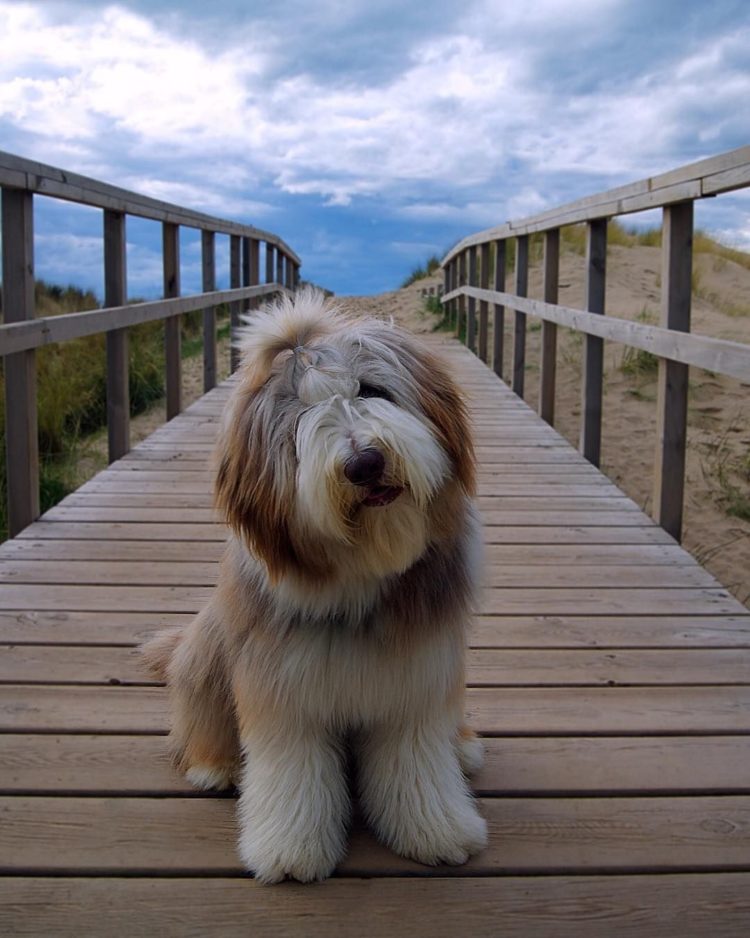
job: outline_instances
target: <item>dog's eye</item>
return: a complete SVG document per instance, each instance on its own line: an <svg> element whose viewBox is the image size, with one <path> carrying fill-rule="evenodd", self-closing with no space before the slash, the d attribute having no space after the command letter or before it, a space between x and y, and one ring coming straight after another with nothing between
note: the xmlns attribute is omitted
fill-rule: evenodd
<svg viewBox="0 0 750 938"><path fill-rule="evenodd" d="M390 393L381 388L361 382L360 383L358 397L363 398L380 398L392 402L394 401Z"/></svg>

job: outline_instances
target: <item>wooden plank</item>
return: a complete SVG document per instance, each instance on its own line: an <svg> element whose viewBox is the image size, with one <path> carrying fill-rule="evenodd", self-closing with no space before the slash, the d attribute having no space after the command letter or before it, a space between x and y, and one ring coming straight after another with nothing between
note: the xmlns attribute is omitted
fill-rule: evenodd
<svg viewBox="0 0 750 938"><path fill-rule="evenodd" d="M698 198L746 186L750 183L750 147L745 146L714 157L684 166L672 171L589 196L518 221L514 221L469 235L454 246L441 261L444 266L457 254L473 245L478 245L486 241L543 231L571 224L640 211L681 201Z"/></svg>
<svg viewBox="0 0 750 938"><path fill-rule="evenodd" d="M635 650L605 649L587 650L482 648L469 649L467 661L467 683L474 687L591 686L723 686L750 684L750 655L740 655L736 649L685 649ZM139 685L158 683L145 667L137 648L129 647L0 644L0 683L21 683Z"/></svg>
<svg viewBox="0 0 750 938"><path fill-rule="evenodd" d="M47 560L5 559L0 566L0 583L32 584L121 585L159 586L164 585L191 586L212 586L218 577L218 563L208 563L205 559L172 561L157 559L146 561L134 560L68 559L66 551L61 550L57 559ZM485 563L485 582L494 588L517 587L543 589L567 587L624 588L630 587L671 589L694 587L721 588L721 584L707 571L698 565L641 566L615 565L576 566L563 560L558 564L541 570L539 566L491 561Z"/></svg>
<svg viewBox="0 0 750 938"><path fill-rule="evenodd" d="M19 936L55 935L59 938L77 938L100 931L102 910L107 909L107 933L113 937L152 933L157 921L165 934L219 934L225 938L246 938L247 934L324 936L338 938L364 933L370 938L390 938L400 932L418 938L459 935L468 927L475 938L497 938L499 925L505 938L636 938L657 934L662 938L736 938L744 932L750 912L750 875L739 873L606 876L567 876L436 879L333 879L313 887L290 883L283 885L283 902L278 901L279 892L243 878L150 879L146 878L44 878L16 877L0 882L0 928Z"/></svg>
<svg viewBox="0 0 750 938"><path fill-rule="evenodd" d="M71 313L55 316L38 318L33 321L12 323L0 326L0 355L8 355L16 352L135 325L164 319L204 308L207 304L218 305L249 298L269 295L276 292L265 285L260 286L216 291L210 294L200 294L129 305L116 308ZM197 412L207 409L204 401L200 400L190 407L190 411Z"/></svg>
<svg viewBox="0 0 750 938"><path fill-rule="evenodd" d="M485 764L472 779L473 789L481 796L546 795L683 794L750 794L750 736L671 737L577 737L535 738L509 737L484 739ZM83 794L199 794L170 763L167 740L162 736L46 734L4 735L0 794L68 793Z"/></svg>
<svg viewBox="0 0 750 938"><path fill-rule="evenodd" d="M164 222L169 222L199 229L207 228L217 232L255 237L269 240L283 249L300 264L300 259L285 242L276 235L251 226L215 217L156 199L36 161L22 158L0 150L0 185L23 189L30 193L38 192L49 196Z"/></svg>
<svg viewBox="0 0 750 938"><path fill-rule="evenodd" d="M104 522L72 522L56 523L39 520L20 533L20 538L63 540L82 540L189 541L212 541L225 543L228 531L223 524L170 523Z"/></svg>
<svg viewBox="0 0 750 938"><path fill-rule="evenodd" d="M7 523L10 536L14 536L30 524L40 514L36 382L36 359L34 351L28 350L6 355L3 361L5 389L5 424ZM7 188L2 190L1 209L3 316L6 323L24 326L27 321L33 321L35 317L33 204L31 193Z"/></svg>
<svg viewBox="0 0 750 938"><path fill-rule="evenodd" d="M614 544L631 545L636 544L653 545L674 543L668 534L657 527L582 525L573 522L553 527L542 525L526 526L520 519L518 524L489 525L483 528L482 534L485 544L524 544L577 545ZM36 532L44 529L39 522L28 530L36 537ZM64 525L49 525L50 528L66 531L68 524ZM74 527L75 536L79 536L79 526ZM92 530L103 526L90 525Z"/></svg>
<svg viewBox="0 0 750 938"><path fill-rule="evenodd" d="M653 500L653 515L656 521L677 540L681 538L684 494L687 424L688 367L682 363L659 359L657 418L657 446L654 467ZM693 202L685 202L664 209L662 231L662 251L661 326L667 329L690 332L692 282Z"/></svg>
<svg viewBox="0 0 750 938"><path fill-rule="evenodd" d="M519 650L482 648L469 650L467 662L467 683L473 686L624 686L714 686L750 684L750 655L742 655L735 649L709 650L690 649L634 650ZM6 653L9 664L0 670L10 681L15 673L20 674L53 675L56 649L51 649L49 655L23 649L9 649ZM126 660L123 673L135 674L127 668L128 651L118 650L114 657ZM4 656L0 651L0 663Z"/></svg>
<svg viewBox="0 0 750 938"><path fill-rule="evenodd" d="M107 409L108 460L111 464L130 450L130 411L128 334L126 329L117 329L106 332L107 362ZM127 305L126 215L105 209L103 222L104 232L104 307L121 307Z"/></svg>
<svg viewBox="0 0 750 938"><path fill-rule="evenodd" d="M146 541L110 541L94 540L74 541L34 540L17 538L0 546L0 560L21 559L32 561L64 560L69 561L105 561L149 563L155 562L166 563L199 562L204 565L217 563L223 554L225 546L219 542L199 541L154 542ZM647 554L642 562L649 563L669 562L668 556L657 553ZM627 554L621 554L620 559L630 560Z"/></svg>
<svg viewBox="0 0 750 938"><path fill-rule="evenodd" d="M337 869L345 876L419 874L427 876L515 873L556 873L562 869L582 873L649 871L747 871L750 867L750 798L742 796L674 798L546 798L480 799L480 809L489 822L489 847L462 867L426 867L398 856L376 842L368 831L355 827L350 836L348 853ZM138 872L227 873L241 871L235 849L236 833L233 798L66 798L17 796L0 798L4 821L0 833L5 872L86 873Z"/></svg>
<svg viewBox="0 0 750 938"><path fill-rule="evenodd" d="M179 316L172 316L165 321L166 394L166 407L167 421L176 416L182 410L182 378L180 320ZM166 222L162 225L163 233L163 294L165 298L174 298L180 295L180 245L179 226Z"/></svg>
<svg viewBox="0 0 750 938"><path fill-rule="evenodd" d="M653 354L735 378L746 383L750 381L750 345L698 335L676 332L613 316L601 317L585 311L559 305L546 304L542 301L504 292L484 291L479 288L466 286L460 289L463 294L518 308L527 314L585 333L647 351Z"/></svg>
<svg viewBox="0 0 750 938"><path fill-rule="evenodd" d="M615 735L640 736L670 734L747 734L750 730L750 687L716 687L580 688L537 688L471 688L467 694L467 709L470 726L487 735Z"/></svg>
<svg viewBox="0 0 750 938"><path fill-rule="evenodd" d="M471 644L476 647L617 648L727 647L750 648L750 618L748 614L714 616L687 613L683 615L637 615L629 614L580 616L555 613L551 615L479 615L474 618L470 634Z"/></svg>
<svg viewBox="0 0 750 938"><path fill-rule="evenodd" d="M750 731L750 687L657 687L560 687L468 688L466 703L469 724L477 731L487 736L674 735L747 735ZM0 685L0 732L166 733L168 704L165 689L153 687L44 685Z"/></svg>
<svg viewBox="0 0 750 938"><path fill-rule="evenodd" d="M188 624L194 616L190 613L180 614L150 611L145 613L129 612L74 612L63 610L20 610L16 611L0 611L0 634L5 642L32 643L56 643L60 644L81 643L103 645L131 645L143 642L159 629Z"/></svg>
<svg viewBox="0 0 750 938"><path fill-rule="evenodd" d="M108 587L68 585L51 585L42 591L36 585L5 584L3 588L3 603L6 608L21 610L115 611L119 609L137 612L197 612L209 599L212 591L210 587L189 586L138 587L128 586Z"/></svg>
<svg viewBox="0 0 750 938"><path fill-rule="evenodd" d="M539 590L531 588L485 588L480 601L480 610L482 614L533 615L688 615L701 611L705 614L720 615L740 614L746 610L726 590L705 588L699 589L678 589L608 588L604 589L571 587ZM71 598L83 604L72 608L112 608L104 590L96 587L55 587L55 591L71 590ZM185 611L192 595L187 588L179 588L180 598L164 595L168 588L151 587L147 592L154 600L167 605L156 607L171 611ZM4 588L15 593L17 603L26 601L31 605L20 608L34 608L33 595L39 592L32 587L8 586ZM122 602L136 602L127 587L121 587Z"/></svg>
<svg viewBox="0 0 750 938"><path fill-rule="evenodd" d="M539 416L550 425L554 425L557 338L556 324L548 322L542 322L539 398ZM543 298L546 303L556 304L558 300L559 277L560 229L552 229L544 234L543 281Z"/></svg>

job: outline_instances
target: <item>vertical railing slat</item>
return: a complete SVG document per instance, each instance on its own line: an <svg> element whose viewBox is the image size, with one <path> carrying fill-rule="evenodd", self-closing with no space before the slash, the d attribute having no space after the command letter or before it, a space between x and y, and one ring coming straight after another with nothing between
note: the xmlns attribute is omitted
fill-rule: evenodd
<svg viewBox="0 0 750 938"><path fill-rule="evenodd" d="M480 299L479 307L478 354L483 363L487 363L488 343L488 312L489 306L488 302ZM489 289L489 283L490 251L490 244L487 242L481 246L480 267L480 279L479 284L482 289Z"/></svg>
<svg viewBox="0 0 750 938"><path fill-rule="evenodd" d="M657 448L654 477L654 519L676 539L680 541L682 530L686 444L687 436L687 402L689 367L682 363L659 359L657 419ZM693 225L693 201L664 206L662 236L661 328L683 332L690 332Z"/></svg>
<svg viewBox="0 0 750 938"><path fill-rule="evenodd" d="M466 298L463 294L458 297L458 302L456 320L456 336L460 338L461 332L466 322ZM458 287L466 285L467 279L467 253L465 250L460 253L458 261Z"/></svg>
<svg viewBox="0 0 750 938"><path fill-rule="evenodd" d="M238 300L230 303L231 335L230 364L232 374L236 371L240 362L240 353L235 344L237 340L237 332L241 324L241 304ZM234 289L241 287L241 237L237 235L230 235L230 287Z"/></svg>
<svg viewBox="0 0 750 938"><path fill-rule="evenodd" d="M492 364L493 371L502 379L503 374L504 340L505 318L505 306L498 304L493 304L493 341ZM498 292L505 292L506 270L506 249L504 240L495 240L495 265L494 290Z"/></svg>
<svg viewBox="0 0 750 938"><path fill-rule="evenodd" d="M8 520L9 534L12 538L39 516L39 464L35 350L29 350L6 356L4 360ZM3 312L5 324L34 318L34 267L33 198L31 192L2 188L2 268Z"/></svg>
<svg viewBox="0 0 750 938"><path fill-rule="evenodd" d="M552 426L554 422L556 372L557 328L555 323L543 320L541 332L541 366L539 396L539 412L541 417ZM549 229L544 236L543 283L543 300L548 303L557 304L559 287L559 259L560 233L559 229Z"/></svg>
<svg viewBox="0 0 750 938"><path fill-rule="evenodd" d="M524 391L526 345L526 315L517 309L515 313L513 370L512 389L519 397L523 398ZM515 294L525 298L528 294L529 235L517 236L516 243L515 288Z"/></svg>
<svg viewBox="0 0 750 938"><path fill-rule="evenodd" d="M472 352L476 353L476 299L470 295L467 299L467 316L466 345ZM477 250L476 246L471 246L468 250L468 282L470 286L477 286Z"/></svg>
<svg viewBox="0 0 750 938"><path fill-rule="evenodd" d="M116 329L106 333L108 462L111 463L125 455L130 448L129 354L128 329ZM126 214L117 211L104 210L103 226L104 232L104 307L124 306L127 300L126 249Z"/></svg>
<svg viewBox="0 0 750 938"><path fill-rule="evenodd" d="M284 270L285 256L281 250L277 250L276 255L276 277L275 282L282 286L284 282Z"/></svg>
<svg viewBox="0 0 750 938"><path fill-rule="evenodd" d="M584 342L580 446L581 454L595 466L600 466L601 452L602 391L603 385L603 340L598 336L585 335ZM607 218L590 221L587 226L585 302L587 311L604 315L605 309L607 240Z"/></svg>
<svg viewBox="0 0 750 938"><path fill-rule="evenodd" d="M249 251L248 286L255 286L259 284L260 280L260 243L258 239L252 238L249 241ZM248 310L253 310L258 308L261 302L259 298L255 298L248 301Z"/></svg>
<svg viewBox="0 0 750 938"><path fill-rule="evenodd" d="M274 254L275 250L273 244L266 242L266 253L265 276L265 283L269 284L274 282L275 259Z"/></svg>
<svg viewBox="0 0 750 938"><path fill-rule="evenodd" d="M181 355L180 316L176 315L165 319L166 394L166 412L167 420L171 420L180 413L182 396L181 381ZM168 222L163 222L163 289L165 298L179 297L180 293L180 270L179 225Z"/></svg>
<svg viewBox="0 0 750 938"><path fill-rule="evenodd" d="M203 310L203 388L205 393L215 387L217 380L217 351L216 328L216 307L210 307ZM201 235L202 270L202 286L203 292L213 292L216 288L215 245L215 232L208 230L202 230Z"/></svg>

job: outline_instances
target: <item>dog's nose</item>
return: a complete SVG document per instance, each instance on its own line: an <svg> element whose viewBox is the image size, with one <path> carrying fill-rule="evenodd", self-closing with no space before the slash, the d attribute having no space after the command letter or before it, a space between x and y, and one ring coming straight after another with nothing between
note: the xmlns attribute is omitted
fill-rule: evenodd
<svg viewBox="0 0 750 938"><path fill-rule="evenodd" d="M344 474L348 481L359 486L371 485L378 482L382 476L385 468L385 457L376 449L370 448L355 454L344 465Z"/></svg>

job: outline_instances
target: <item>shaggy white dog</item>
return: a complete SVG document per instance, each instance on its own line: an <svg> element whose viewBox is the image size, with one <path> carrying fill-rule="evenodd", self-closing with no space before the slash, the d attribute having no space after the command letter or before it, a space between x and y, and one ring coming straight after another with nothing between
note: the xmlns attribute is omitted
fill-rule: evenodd
<svg viewBox="0 0 750 938"><path fill-rule="evenodd" d="M253 317L242 338L244 358L221 428L216 498L232 530L214 596L189 627L158 635L145 649L150 665L169 683L172 711L171 740L177 763L195 786L222 788L239 782L239 851L245 867L267 884L289 876L305 882L329 876L345 852L350 805L345 751L352 750L362 811L379 838L397 852L427 864L460 864L486 844L486 828L463 776L481 765L482 743L463 726L465 633L478 563L478 527L471 501L474 481L473 453L462 400L444 365L401 329L377 320L352 320L327 307L321 295L307 290Z"/></svg>

